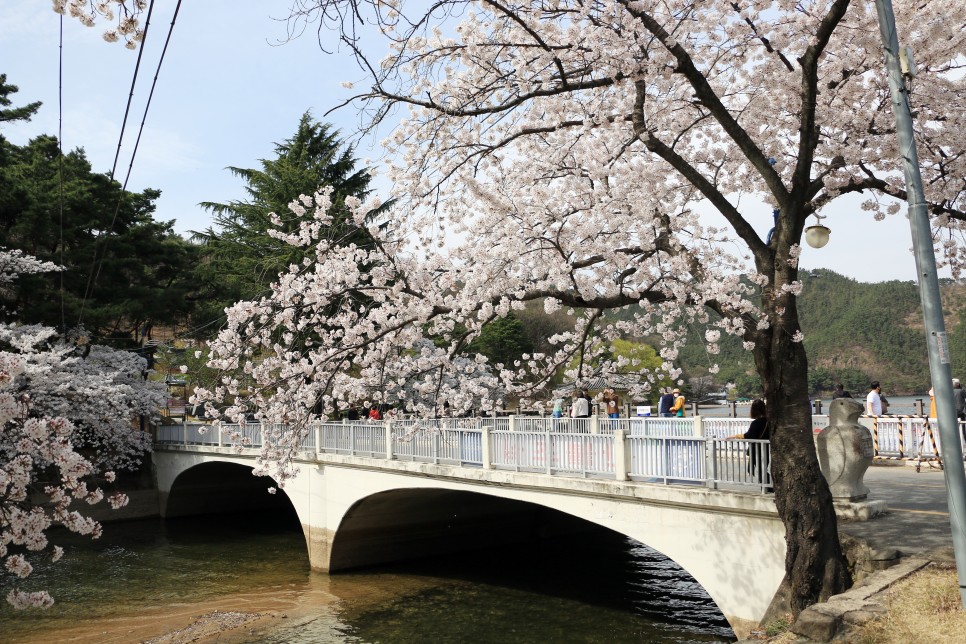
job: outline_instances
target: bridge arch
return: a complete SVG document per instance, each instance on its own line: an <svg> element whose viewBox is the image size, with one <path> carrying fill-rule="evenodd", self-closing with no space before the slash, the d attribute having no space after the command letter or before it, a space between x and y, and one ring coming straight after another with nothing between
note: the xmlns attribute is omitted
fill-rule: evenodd
<svg viewBox="0 0 966 644"><path fill-rule="evenodd" d="M653 548L599 524L542 504L510 499L481 491L447 490L408 487L384 491L359 500L345 514L335 534L331 550L329 573L360 567L456 554L443 566L446 571L487 576L489 570L503 569L507 574L522 569L521 581L533 574L540 584L546 583L545 592L592 602L602 602L656 618L672 617L682 623L727 625L723 612L688 571Z"/></svg>
<svg viewBox="0 0 966 644"><path fill-rule="evenodd" d="M738 634L747 633L764 615L784 575L784 528L775 511L773 499L759 495L722 492L701 487L653 485L626 481L553 477L536 473L493 470L404 461L385 461L329 454L314 454L299 465L299 474L284 487L300 519L306 539L312 568L324 571L354 566L366 553L350 543L374 528L375 504L386 507L416 499L416 491L451 505L462 497L456 493L476 493L548 508L589 521L645 544L676 562L707 591ZM160 495L164 500L178 474L204 461L226 461L253 466L255 454L238 454L224 448L196 446L156 451L154 457Z"/></svg>
<svg viewBox="0 0 966 644"><path fill-rule="evenodd" d="M197 464L181 472L175 477L166 493L161 495L161 515L167 518L208 514L227 514L268 511L275 512L288 510L295 514L295 508L285 492L280 490L273 494L268 493L268 488L276 485L270 477L256 477L252 475L253 466L225 461L211 461Z"/></svg>
<svg viewBox="0 0 966 644"><path fill-rule="evenodd" d="M328 569L333 572L359 567L535 541L580 531L579 519L542 505L509 499L479 491L406 487L382 491L358 500L344 514L334 535Z"/></svg>

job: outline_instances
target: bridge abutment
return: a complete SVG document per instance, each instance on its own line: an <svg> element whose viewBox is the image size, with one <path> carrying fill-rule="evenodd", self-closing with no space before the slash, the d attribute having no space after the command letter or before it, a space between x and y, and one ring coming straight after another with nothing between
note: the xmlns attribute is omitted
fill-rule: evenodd
<svg viewBox="0 0 966 644"><path fill-rule="evenodd" d="M329 572L331 559L331 545L336 532L325 527L318 527L303 523L302 528L306 541L309 558L310 566L312 570L320 572Z"/></svg>

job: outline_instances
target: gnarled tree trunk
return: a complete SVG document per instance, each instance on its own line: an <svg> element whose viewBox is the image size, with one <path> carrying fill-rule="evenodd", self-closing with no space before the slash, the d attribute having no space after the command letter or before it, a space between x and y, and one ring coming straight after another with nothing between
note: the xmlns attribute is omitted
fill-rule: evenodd
<svg viewBox="0 0 966 644"><path fill-rule="evenodd" d="M755 352L756 366L761 377L767 405L772 457L771 468L775 489L777 510L786 528L786 581L790 594L790 608L795 615L808 606L851 587L851 578L838 535L837 522L828 485L820 470L814 443L807 383L807 359L803 344L794 341L778 326L771 330L771 341L759 344Z"/></svg>

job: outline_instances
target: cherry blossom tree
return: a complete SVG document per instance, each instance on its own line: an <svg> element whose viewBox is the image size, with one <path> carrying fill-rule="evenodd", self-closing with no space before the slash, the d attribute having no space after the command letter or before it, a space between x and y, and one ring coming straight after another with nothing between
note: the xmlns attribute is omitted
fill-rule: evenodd
<svg viewBox="0 0 966 644"><path fill-rule="evenodd" d="M163 382L148 380L146 360L135 353L98 345L88 345L83 335L66 345L54 330L47 327L23 325L0 328L0 346L20 346L25 363L20 384L21 389L29 392L31 414L68 419L73 424L72 442L98 470L137 470L151 447L151 437L144 427L159 418L159 411L165 404L166 388Z"/></svg>
<svg viewBox="0 0 966 644"><path fill-rule="evenodd" d="M55 524L82 535L100 536L101 525L76 508L106 501L115 509L128 503L124 494L104 492L103 485L115 481L115 469L134 468L151 445L147 434L130 426L137 414L156 414L161 399L158 385L144 383L145 360L132 354L103 347L82 347L59 340L52 328L24 324L0 323L0 461L0 553L6 572L22 581L32 573L31 553L49 552L54 562L64 554L60 547L50 545L46 532ZM39 261L20 252L0 249L0 289L21 274L57 269L52 264ZM49 607L54 601L46 590L27 591L16 585L7 594L7 601L17 608Z"/></svg>
<svg viewBox="0 0 966 644"><path fill-rule="evenodd" d="M291 421L292 431L266 443L263 458L286 474L308 420L371 391L386 397L407 386L422 397L409 402L418 411L429 411L435 396L445 396L456 410L497 404L494 386L511 395L536 395L554 371L576 361L570 377L586 376L591 364L614 373L635 368L619 358L607 361L609 343L620 337L659 337L663 371L678 379L675 363L690 322L710 323L707 345L713 355L722 334L738 335L754 357L768 406L777 510L786 527L786 577L793 612L842 590L850 584L830 495L814 454L807 389L807 362L796 306L800 244L809 218L848 195L858 195L872 219L898 215L906 196L873 2L842 0L441 0L430 3L395 0L294 0L293 33L316 21L323 44L330 33L358 57L363 78L353 101L369 128L392 128L385 142L397 206L392 231L372 230L377 249L341 245L319 234L328 219L326 194L304 195L291 206L315 213L298 234L280 234L291 243L313 248L315 256L281 275L271 296L231 308L227 327L212 348L212 365L229 373L201 398L234 401L229 417L254 403L263 419ZM959 2L895 0L899 34L915 52L919 73L907 86L915 110L917 143L940 260L958 277L964 264L963 223L966 218L963 66L966 56ZM555 349L491 371L482 359L457 367L453 360L487 323L537 299L551 312L562 308L574 315L574 328L551 338ZM767 235L751 226L750 213L774 208L774 227ZM635 312L631 321L609 322L604 312L628 306ZM349 305L348 293L367 292L373 305L360 310ZM231 371L242 369L256 386L242 390ZM374 204L351 203L359 224ZM646 371L643 387L663 375Z"/></svg>

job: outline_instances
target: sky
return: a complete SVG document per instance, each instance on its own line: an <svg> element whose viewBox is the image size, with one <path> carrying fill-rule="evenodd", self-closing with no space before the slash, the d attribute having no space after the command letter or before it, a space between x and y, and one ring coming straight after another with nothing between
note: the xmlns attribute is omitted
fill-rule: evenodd
<svg viewBox="0 0 966 644"><path fill-rule="evenodd" d="M285 43L289 0L208 0L182 3L158 79L127 186L128 190L160 189L155 219L174 222L174 229L181 234L210 227L212 218L198 203L245 200L244 185L226 167L257 168L260 160L274 158L274 144L294 135L300 116L308 109L317 120L330 122L355 143L357 158L378 167L382 153L377 141L389 132L355 138L361 120L352 106L326 114L352 94L340 84L364 79L348 53L340 52L334 34L317 34L317 24L299 37ZM85 27L74 19L63 19L63 142L65 150L83 147L96 172L111 171L138 53L100 38L105 26ZM36 135L58 133L58 58L60 18L45 0L1 0L0 5L0 71L20 91L13 96L14 107L38 100L44 105L30 123L3 127L3 135L20 146ZM823 223L832 229L829 245L821 249L804 248L800 265L806 269L827 268L863 282L916 279L908 219L902 213L876 223L855 199L851 204L828 207ZM123 183L176 1L159 0L156 4L115 176ZM751 221L764 235L772 226L769 207L747 207ZM379 178L373 184L377 192L387 193L389 185ZM320 39L331 53L322 52Z"/></svg>

